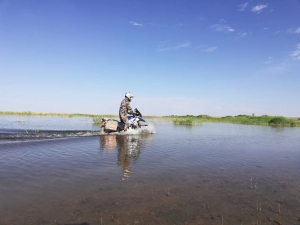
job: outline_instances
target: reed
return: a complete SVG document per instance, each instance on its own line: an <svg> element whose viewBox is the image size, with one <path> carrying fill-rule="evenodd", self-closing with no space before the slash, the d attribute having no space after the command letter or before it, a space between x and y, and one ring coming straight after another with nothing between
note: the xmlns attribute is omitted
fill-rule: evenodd
<svg viewBox="0 0 300 225"><path fill-rule="evenodd" d="M169 186L168 188L168 192L167 190L166 196L169 196L170 195Z"/></svg>
<svg viewBox="0 0 300 225"><path fill-rule="evenodd" d="M214 219L214 218L212 214L209 209L209 206L204 204L203 205L205 209L206 209L210 216L213 221Z"/></svg>
<svg viewBox="0 0 300 225"><path fill-rule="evenodd" d="M101 116L96 116L91 119L93 119L93 123L96 124L101 124L102 120L102 118L105 118L103 117L113 119L113 118L117 118L117 116L109 115L103 115Z"/></svg>
<svg viewBox="0 0 300 225"><path fill-rule="evenodd" d="M100 124L102 120L102 117L93 117L92 119L94 124Z"/></svg>
<svg viewBox="0 0 300 225"><path fill-rule="evenodd" d="M250 188L252 189L256 189L257 185L257 177L256 180L254 187L252 183L253 178L251 176L251 180L250 178L251 183Z"/></svg>
<svg viewBox="0 0 300 225"><path fill-rule="evenodd" d="M176 125L185 125L190 126L199 124L200 122L196 120L194 120L191 118L177 118L173 120L173 124Z"/></svg>
<svg viewBox="0 0 300 225"><path fill-rule="evenodd" d="M261 204L258 200L257 202L257 210L258 212L262 212Z"/></svg>

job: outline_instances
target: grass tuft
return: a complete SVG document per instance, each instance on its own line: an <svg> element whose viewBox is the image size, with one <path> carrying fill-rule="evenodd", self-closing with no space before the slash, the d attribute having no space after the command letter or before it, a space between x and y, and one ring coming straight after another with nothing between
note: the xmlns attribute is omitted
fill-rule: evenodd
<svg viewBox="0 0 300 225"><path fill-rule="evenodd" d="M185 118L181 119L183 118L177 118L179 119L174 119L173 122L174 125L185 125L190 126L195 125L195 123L196 121L190 118L184 119Z"/></svg>
<svg viewBox="0 0 300 225"><path fill-rule="evenodd" d="M286 118L281 116L277 116L279 117L274 117L269 121L269 125L276 126L294 126L296 125L295 121Z"/></svg>

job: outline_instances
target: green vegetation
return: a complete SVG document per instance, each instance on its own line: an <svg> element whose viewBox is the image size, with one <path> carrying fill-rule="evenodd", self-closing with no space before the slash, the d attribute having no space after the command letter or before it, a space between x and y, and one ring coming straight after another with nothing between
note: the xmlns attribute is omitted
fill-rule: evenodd
<svg viewBox="0 0 300 225"><path fill-rule="evenodd" d="M299 123L298 125L300 125L300 123L299 122L297 121L293 121L295 120L288 119L284 117L280 116L281 117L274 117L269 121L269 125L280 126L296 126L296 122L297 123Z"/></svg>
<svg viewBox="0 0 300 225"><path fill-rule="evenodd" d="M296 126L300 126L300 122L298 118L293 119L289 119L285 117L279 116L271 116L267 115L259 116L242 115L234 116L216 117L212 117L207 115L191 116L193 115L179 116L171 115L173 116L168 116L164 117L164 118L172 120L172 122L176 125L195 125L200 124L203 122L209 122L232 123L237 124L260 125L283 126L289 126L293 127Z"/></svg>
<svg viewBox="0 0 300 225"><path fill-rule="evenodd" d="M252 116L250 115L224 116L226 117L214 117L207 115L201 115L195 116L191 115L181 116L172 115L170 116L143 116L143 118L150 119L164 119L171 120L174 125L188 125L186 126L198 125L204 122L208 122L231 123L238 124L259 125L282 126L289 126L293 127L295 126L300 127L300 118L288 118L280 116L271 116L267 115L259 116L255 116L253 113ZM118 118L118 115L112 115L90 114L80 114L78 113L74 114L54 113L32 112L18 112L4 111L0 111L0 115L6 115L29 116L49 116L72 117L88 117L92 118L94 124L100 124L103 117L110 118Z"/></svg>
<svg viewBox="0 0 300 225"><path fill-rule="evenodd" d="M101 124L101 122L103 117L100 117L96 116L98 117L93 117L92 119L94 124Z"/></svg>
<svg viewBox="0 0 300 225"><path fill-rule="evenodd" d="M188 125L186 126L198 125L202 123L198 120L193 120L193 119L189 117L187 118L176 118L173 120L173 124L176 125Z"/></svg>

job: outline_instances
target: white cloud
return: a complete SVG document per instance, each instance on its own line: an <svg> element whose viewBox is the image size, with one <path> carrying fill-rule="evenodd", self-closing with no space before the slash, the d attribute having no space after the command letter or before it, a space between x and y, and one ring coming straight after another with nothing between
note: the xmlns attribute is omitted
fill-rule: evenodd
<svg viewBox="0 0 300 225"><path fill-rule="evenodd" d="M240 34L239 32L238 37L243 37L249 35L245 32L241 33Z"/></svg>
<svg viewBox="0 0 300 225"><path fill-rule="evenodd" d="M257 13L263 12L262 11L263 9L268 7L267 4L265 5L259 5L252 7L251 11Z"/></svg>
<svg viewBox="0 0 300 225"><path fill-rule="evenodd" d="M216 47L208 47L208 48L204 50L207 52L212 52L216 50L218 48Z"/></svg>
<svg viewBox="0 0 300 225"><path fill-rule="evenodd" d="M129 23L135 26L139 26L143 27L143 25L132 21L129 22Z"/></svg>
<svg viewBox="0 0 300 225"><path fill-rule="evenodd" d="M263 63L266 64L270 64L272 61L273 60L272 57L268 57L268 59Z"/></svg>
<svg viewBox="0 0 300 225"><path fill-rule="evenodd" d="M189 42L185 42L187 43L177 45L175 48L176 49L183 48L191 46L191 43Z"/></svg>
<svg viewBox="0 0 300 225"><path fill-rule="evenodd" d="M175 46L169 47L164 45L160 45L158 49L158 51L164 51L177 50L182 48L186 48L191 46L191 42L184 42L186 43L182 43Z"/></svg>
<svg viewBox="0 0 300 225"><path fill-rule="evenodd" d="M214 46L200 45L202 46L198 46L197 49L201 49L201 51L205 52L209 52L209 53L214 51L217 50L218 47Z"/></svg>
<svg viewBox="0 0 300 225"><path fill-rule="evenodd" d="M291 52L290 56L294 59L296 60L300 60L300 43L298 43L296 47L296 50L292 52Z"/></svg>
<svg viewBox="0 0 300 225"><path fill-rule="evenodd" d="M234 32L235 30L229 26L224 24L215 24L211 26L211 30L213 31L220 32L228 33L230 32Z"/></svg>
<svg viewBox="0 0 300 225"><path fill-rule="evenodd" d="M281 31L277 31L273 34L275 35L279 35L277 34L281 33Z"/></svg>
<svg viewBox="0 0 300 225"><path fill-rule="evenodd" d="M238 6L238 10L240 11L244 11L247 7L249 3L247 2L239 5Z"/></svg>
<svg viewBox="0 0 300 225"><path fill-rule="evenodd" d="M199 49L203 52L212 52L218 49L218 48L219 47L215 46L201 45L199 46L195 49Z"/></svg>
<svg viewBox="0 0 300 225"><path fill-rule="evenodd" d="M300 27L296 28L291 28L287 30L288 33L293 34L300 34Z"/></svg>

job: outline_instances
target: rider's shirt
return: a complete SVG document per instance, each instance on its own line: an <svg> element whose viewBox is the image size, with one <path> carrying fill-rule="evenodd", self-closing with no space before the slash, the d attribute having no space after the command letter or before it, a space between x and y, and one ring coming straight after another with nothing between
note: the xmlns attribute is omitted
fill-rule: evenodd
<svg viewBox="0 0 300 225"><path fill-rule="evenodd" d="M123 99L120 106L119 113L120 114L126 115L127 113L132 114L133 112L133 111L130 105L130 100L129 102L128 98L124 98L126 99Z"/></svg>

